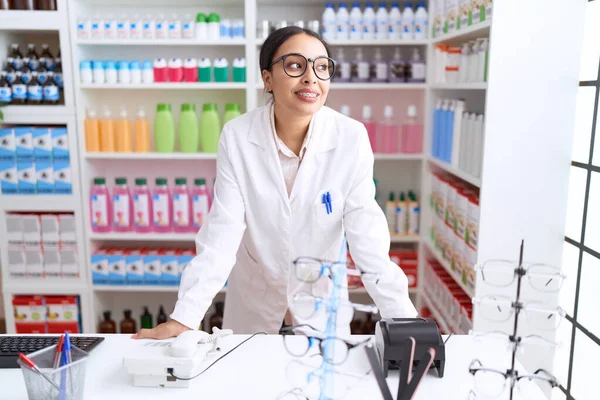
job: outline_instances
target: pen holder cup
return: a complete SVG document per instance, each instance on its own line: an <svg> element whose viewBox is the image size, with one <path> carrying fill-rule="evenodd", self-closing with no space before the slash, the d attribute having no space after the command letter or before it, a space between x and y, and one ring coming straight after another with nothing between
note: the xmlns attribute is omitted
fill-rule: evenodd
<svg viewBox="0 0 600 400"><path fill-rule="evenodd" d="M88 357L88 353L73 346L71 352L71 363L55 369L53 367L53 363L56 346L52 346L27 355L46 376L48 380L34 370L30 368L19 359L17 361L21 367L28 395L29 400L82 400L84 396L85 375L86 363ZM52 385L49 381L53 382L56 386Z"/></svg>

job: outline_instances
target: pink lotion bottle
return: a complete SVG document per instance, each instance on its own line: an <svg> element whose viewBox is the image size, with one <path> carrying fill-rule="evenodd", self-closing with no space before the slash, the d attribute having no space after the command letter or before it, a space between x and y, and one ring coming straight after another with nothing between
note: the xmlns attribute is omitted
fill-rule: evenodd
<svg viewBox="0 0 600 400"><path fill-rule="evenodd" d="M423 139L423 126L417 122L416 115L417 117L417 110L416 106L412 105L408 107L407 118L402 126L401 147L403 153L416 154L422 153Z"/></svg>
<svg viewBox="0 0 600 400"><path fill-rule="evenodd" d="M163 178L157 178L155 182L156 185L152 193L153 226L153 231L159 233L172 232L172 199L167 184L167 179Z"/></svg>
<svg viewBox="0 0 600 400"><path fill-rule="evenodd" d="M399 152L398 141L399 131L399 127L393 119L393 110L392 106L385 106L384 111L384 120L382 124L382 153L394 154Z"/></svg>
<svg viewBox="0 0 600 400"><path fill-rule="evenodd" d="M94 178L94 180L90 195L90 216L92 228L92 231L98 233L106 233L111 231L112 223L112 208L111 197L108 188L107 189L105 178Z"/></svg>
<svg viewBox="0 0 600 400"><path fill-rule="evenodd" d="M371 146L373 153L380 152L380 148L377 145L377 124L373 121L372 116L372 110L370 105L364 105L362 111L362 122L366 128Z"/></svg>
<svg viewBox="0 0 600 400"><path fill-rule="evenodd" d="M198 231L202 225L211 207L211 195L206 185L206 180L201 178L202 179L195 179L194 183L194 187L192 191L192 211L193 221L192 228L194 231Z"/></svg>
<svg viewBox="0 0 600 400"><path fill-rule="evenodd" d="M113 190L113 227L115 232L128 232L132 230L133 204L131 194L128 187L126 178L115 178L115 186Z"/></svg>
<svg viewBox="0 0 600 400"><path fill-rule="evenodd" d="M137 178L135 181L135 187L133 193L133 204L135 227L135 231L139 233L147 233L152 231L152 206L151 195L145 178Z"/></svg>
<svg viewBox="0 0 600 400"><path fill-rule="evenodd" d="M178 233L190 232L192 224L191 223L191 208L190 195L187 186L187 182L185 178L175 178L175 187L172 194L173 200L173 223L174 231Z"/></svg>

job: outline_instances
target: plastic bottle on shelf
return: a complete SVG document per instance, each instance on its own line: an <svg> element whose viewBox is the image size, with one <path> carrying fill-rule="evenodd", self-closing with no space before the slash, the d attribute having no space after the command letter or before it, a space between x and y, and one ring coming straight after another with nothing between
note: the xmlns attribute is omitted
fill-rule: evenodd
<svg viewBox="0 0 600 400"><path fill-rule="evenodd" d="M178 15L179 14L173 13L169 22L169 38L174 39L181 39L182 35L182 29L181 22Z"/></svg>
<svg viewBox="0 0 600 400"><path fill-rule="evenodd" d="M108 188L106 186L105 178L94 178L94 179L90 194L90 214L92 231L98 233L105 233L111 231L112 211L112 205Z"/></svg>
<svg viewBox="0 0 600 400"><path fill-rule="evenodd" d="M342 2L339 6L338 10L336 14L336 23L337 25L336 36L335 36L337 40L348 40L349 36L350 27L349 14L346 3Z"/></svg>
<svg viewBox="0 0 600 400"><path fill-rule="evenodd" d="M151 223L153 214L152 211L152 206L151 195L147 183L147 179L143 178L135 178L135 185L133 193L133 210L134 228L137 233L147 233L152 231L152 227Z"/></svg>
<svg viewBox="0 0 600 400"><path fill-rule="evenodd" d="M96 40L103 39L104 37L104 21L102 17L99 13L96 13L93 18L91 22L91 38Z"/></svg>
<svg viewBox="0 0 600 400"><path fill-rule="evenodd" d="M206 15L202 13L198 13L196 16L195 29L195 36L196 40L201 41L206 41L208 38L208 28L207 19Z"/></svg>
<svg viewBox="0 0 600 400"><path fill-rule="evenodd" d="M154 131L156 151L163 153L170 153L174 151L175 145L175 124L171 109L171 104L158 104L154 122Z"/></svg>
<svg viewBox="0 0 600 400"><path fill-rule="evenodd" d="M408 235L413 236L418 236L419 232L419 218L420 210L419 203L414 192L410 191L408 193L408 216L407 221Z"/></svg>
<svg viewBox="0 0 600 400"><path fill-rule="evenodd" d="M105 78L104 63L101 61L95 60L97 61L93 61L92 68L93 66L93 83L96 84L104 84L105 82Z"/></svg>
<svg viewBox="0 0 600 400"><path fill-rule="evenodd" d="M169 24L168 20L165 18L164 14L159 14L155 24L155 35L156 39L162 39L160 40L167 39L169 35L169 33L168 28Z"/></svg>
<svg viewBox="0 0 600 400"><path fill-rule="evenodd" d="M375 38L378 40L384 40L388 39L389 25L389 18L385 3L381 2L376 13L375 18L376 21L375 26Z"/></svg>
<svg viewBox="0 0 600 400"><path fill-rule="evenodd" d="M229 64L226 58L220 57L214 60L213 64L213 68L214 78L215 82L228 82L228 76Z"/></svg>
<svg viewBox="0 0 600 400"><path fill-rule="evenodd" d="M211 80L211 71L212 63L210 59L205 57L199 61L198 66L198 78L199 82L210 82Z"/></svg>
<svg viewBox="0 0 600 400"><path fill-rule="evenodd" d="M85 40L90 39L91 35L91 20L90 20L88 15L86 14L82 14L84 15L79 16L77 22L77 38L83 40Z"/></svg>
<svg viewBox="0 0 600 400"><path fill-rule="evenodd" d="M108 13L104 20L104 38L107 39L116 39L117 37L117 20L114 14L112 13Z"/></svg>
<svg viewBox="0 0 600 400"><path fill-rule="evenodd" d="M351 67L350 63L345 56L344 49L340 47L337 51L337 58L336 56L337 65L335 73L335 82L349 82L351 79Z"/></svg>
<svg viewBox="0 0 600 400"><path fill-rule="evenodd" d="M459 67L458 82L461 83L466 83L468 78L469 57L471 52L471 49L467 41L462 46L461 51Z"/></svg>
<svg viewBox="0 0 600 400"><path fill-rule="evenodd" d="M112 60L106 60L104 63L105 84L116 84L118 81L118 75L116 65L114 61Z"/></svg>
<svg viewBox="0 0 600 400"><path fill-rule="evenodd" d="M26 54L23 58L23 62L28 64L29 60L39 60L40 56L37 53L35 49L35 44L29 42L28 46L28 50Z"/></svg>
<svg viewBox="0 0 600 400"><path fill-rule="evenodd" d="M100 122L100 147L102 152L114 152L115 150L114 122L111 115L110 109L105 106L103 119Z"/></svg>
<svg viewBox="0 0 600 400"><path fill-rule="evenodd" d="M140 107L137 114L137 117L134 123L134 152L150 152L150 142L149 125L144 108Z"/></svg>
<svg viewBox="0 0 600 400"><path fill-rule="evenodd" d="M135 13L131 19L130 22L130 35L131 39L142 39L144 30L143 28L144 26L144 22L141 17L139 13Z"/></svg>
<svg viewBox="0 0 600 400"><path fill-rule="evenodd" d="M220 39L220 22L221 20L219 15L215 13L210 13L207 19L207 39L212 41Z"/></svg>
<svg viewBox="0 0 600 400"><path fill-rule="evenodd" d="M403 11L402 16L402 40L410 40L414 39L414 13L412 7L412 2L407 2Z"/></svg>
<svg viewBox="0 0 600 400"><path fill-rule="evenodd" d="M428 35L428 15L427 11L423 2L419 2L414 16L414 39L418 40L422 40L427 39Z"/></svg>
<svg viewBox="0 0 600 400"><path fill-rule="evenodd" d="M11 103L12 101L12 89L6 77L6 72L0 72L0 105L6 105Z"/></svg>
<svg viewBox="0 0 600 400"><path fill-rule="evenodd" d="M330 41L336 39L337 26L336 15L333 3L327 3L324 11L322 15L322 35L325 40Z"/></svg>
<svg viewBox="0 0 600 400"><path fill-rule="evenodd" d="M389 233L396 233L397 211L397 203L395 200L395 196L394 192L390 192L385 207L385 214L388 225Z"/></svg>
<svg viewBox="0 0 600 400"><path fill-rule="evenodd" d="M159 83L163 83L168 81L168 71L167 66L168 64L166 59L160 57L155 59L153 65L153 81Z"/></svg>
<svg viewBox="0 0 600 400"><path fill-rule="evenodd" d="M178 233L190 232L192 228L191 219L191 215L192 211L189 192L187 186L187 180L184 178L175 178L175 187L173 191L173 230Z"/></svg>
<svg viewBox="0 0 600 400"><path fill-rule="evenodd" d="M198 82L198 66L196 58L186 58L183 62L183 81L189 83Z"/></svg>
<svg viewBox="0 0 600 400"><path fill-rule="evenodd" d="M133 204L131 195L128 187L126 178L120 178L115 178L115 186L113 190L113 230L117 232L126 232L131 231L132 225L132 216Z"/></svg>
<svg viewBox="0 0 600 400"><path fill-rule="evenodd" d="M233 119L241 115L240 109L240 105L237 103L227 103L225 106L225 112L223 118L223 126L228 122Z"/></svg>
<svg viewBox="0 0 600 400"><path fill-rule="evenodd" d="M131 22L128 17L126 13L122 13L119 18L117 22L117 38L122 39L129 39L131 35Z"/></svg>
<svg viewBox="0 0 600 400"><path fill-rule="evenodd" d="M376 22L374 7L372 2L367 2L365 9L363 13L363 19L362 40L372 40L375 38Z"/></svg>
<svg viewBox="0 0 600 400"><path fill-rule="evenodd" d="M367 82L369 79L370 71L369 64L364 58L363 52L361 48L357 48L354 62L351 69L352 73L351 80L353 82Z"/></svg>
<svg viewBox="0 0 600 400"><path fill-rule="evenodd" d="M119 84L126 85L131 83L131 76L129 66L129 62L126 60L120 60L118 64L118 78Z"/></svg>
<svg viewBox="0 0 600 400"><path fill-rule="evenodd" d="M415 154L419 154L422 152L423 132L423 126L417 122L416 118L417 114L417 109L415 105L408 106L407 117L402 126L401 149L402 153Z"/></svg>
<svg viewBox="0 0 600 400"><path fill-rule="evenodd" d="M374 62L373 60L370 79L373 82L385 82L388 80L389 64L383 60L383 56L380 48L376 48L375 51Z"/></svg>
<svg viewBox="0 0 600 400"><path fill-rule="evenodd" d="M191 103L186 103L181 105L181 112L179 118L179 147L181 152L186 153L193 153L198 151L199 143L199 130L198 119L195 108L195 105Z"/></svg>
<svg viewBox="0 0 600 400"><path fill-rule="evenodd" d="M43 97L43 91L42 87L43 83L42 84L43 79L39 76L44 75L34 71L33 70L30 74L30 80L27 89L27 104L41 104Z"/></svg>
<svg viewBox="0 0 600 400"><path fill-rule="evenodd" d="M187 13L186 13L183 18L182 29L182 37L185 39L193 39L195 35L195 20L192 15L193 14Z"/></svg>
<svg viewBox="0 0 600 400"><path fill-rule="evenodd" d="M398 3L392 3L391 8L389 14L389 27L388 38L392 40L396 40L401 39L402 33L402 18L400 9Z"/></svg>
<svg viewBox="0 0 600 400"><path fill-rule="evenodd" d="M373 120L372 115L372 110L370 105L364 105L362 111L362 121L367 131L369 140L373 153L381 151L377 145L377 132L378 128L377 123Z"/></svg>
<svg viewBox="0 0 600 400"><path fill-rule="evenodd" d="M170 58L167 65L168 73L168 80L171 82L183 82L183 62L181 58Z"/></svg>
<svg viewBox="0 0 600 400"><path fill-rule="evenodd" d="M136 60L132 60L129 65L130 79L131 84L141 84L142 82L142 72L140 63Z"/></svg>
<svg viewBox="0 0 600 400"><path fill-rule="evenodd" d="M125 106L121 106L120 115L121 118L114 123L115 128L116 146L116 152L132 152L132 147L131 124L128 118L127 111Z"/></svg>
<svg viewBox="0 0 600 400"><path fill-rule="evenodd" d="M142 34L144 39L154 39L156 36L156 22L152 14L147 14L143 22Z"/></svg>
<svg viewBox="0 0 600 400"><path fill-rule="evenodd" d="M408 211L408 203L405 196L404 192L399 193L399 199L396 205L396 217L395 230L394 234L401 236L405 236L407 233Z"/></svg>
<svg viewBox="0 0 600 400"><path fill-rule="evenodd" d="M194 180L194 187L191 194L192 198L192 205L193 227L196 231L201 227L210 209L211 205L211 197L209 192L206 186L206 180L202 178Z"/></svg>
<svg viewBox="0 0 600 400"><path fill-rule="evenodd" d="M221 125L219 120L219 116L217 110L217 105L214 103L205 103L203 106L203 110L200 122L200 135L201 151L207 153L215 153L217 152L221 129Z"/></svg>
<svg viewBox="0 0 600 400"><path fill-rule="evenodd" d="M350 12L349 19L349 36L350 40L361 40L363 35L363 23L362 19L363 17L362 12L360 8L360 3L353 3L352 8Z"/></svg>
<svg viewBox="0 0 600 400"><path fill-rule="evenodd" d="M42 44L42 52L41 52L39 60L40 60L40 64L44 66L48 71L53 71L55 66L55 58L53 54L51 52L48 44ZM34 54L35 54L35 47L36 46L32 45L32 49Z"/></svg>
<svg viewBox="0 0 600 400"><path fill-rule="evenodd" d="M233 82L245 82L246 80L246 62L245 58L241 57L237 57L233 59L232 68L232 74Z"/></svg>
<svg viewBox="0 0 600 400"><path fill-rule="evenodd" d="M47 72L47 77L42 89L43 91L43 104L54 105L58 104L60 97L59 93L59 89L54 80L54 73L50 71L51 72Z"/></svg>
<svg viewBox="0 0 600 400"><path fill-rule="evenodd" d="M421 58L419 51L420 50L414 47L412 57L410 64L410 73L407 77L409 82L421 83L425 82L426 73L425 62Z"/></svg>
<svg viewBox="0 0 600 400"><path fill-rule="evenodd" d="M393 107L388 105L384 109L384 119L382 125L382 152L391 154L398 153L398 143L399 129L397 123L393 119Z"/></svg>
<svg viewBox="0 0 600 400"><path fill-rule="evenodd" d="M155 187L152 192L153 229L154 232L163 233L172 231L172 204L170 192L167 185L167 180L163 178L157 178L155 182Z"/></svg>
<svg viewBox="0 0 600 400"><path fill-rule="evenodd" d="M405 67L405 63L403 62L400 48L396 48L394 52L393 58L389 64L389 71L388 76L389 82L406 82Z"/></svg>
<svg viewBox="0 0 600 400"><path fill-rule="evenodd" d="M151 60L144 60L142 66L142 82L145 84L149 84L154 83L154 68L153 64Z"/></svg>
<svg viewBox="0 0 600 400"><path fill-rule="evenodd" d="M84 123L85 135L85 140L86 152L101 152L100 141L100 134L99 121L97 118L95 110L89 109Z"/></svg>
<svg viewBox="0 0 600 400"><path fill-rule="evenodd" d="M348 117L352 116L351 115L350 107L347 105L345 104L340 107L340 113Z"/></svg>
<svg viewBox="0 0 600 400"><path fill-rule="evenodd" d="M232 23L230 19L222 19L220 22L220 31L219 35L221 39L230 39L232 36Z"/></svg>

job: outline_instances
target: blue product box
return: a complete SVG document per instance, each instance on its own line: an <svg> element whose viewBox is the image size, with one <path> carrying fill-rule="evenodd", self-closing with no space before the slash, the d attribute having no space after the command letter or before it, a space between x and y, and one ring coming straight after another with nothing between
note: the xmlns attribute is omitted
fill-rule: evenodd
<svg viewBox="0 0 600 400"><path fill-rule="evenodd" d="M121 253L117 252L113 252L107 256L107 259L109 267L109 274L108 279L110 284L119 285L124 285L126 281L126 273L125 256Z"/></svg>
<svg viewBox="0 0 600 400"><path fill-rule="evenodd" d="M161 261L157 250L152 250L147 254L143 256L144 270L144 283L150 285L159 285L161 282Z"/></svg>
<svg viewBox="0 0 600 400"><path fill-rule="evenodd" d="M2 194L14 194L18 193L18 177L16 164L16 160L0 160L0 189Z"/></svg>
<svg viewBox="0 0 600 400"><path fill-rule="evenodd" d="M52 141L49 128L32 128L33 152L34 158L36 162L40 160L51 160L52 156Z"/></svg>
<svg viewBox="0 0 600 400"><path fill-rule="evenodd" d="M144 285L144 265L141 253L138 251L133 251L125 255L126 273L126 278L127 284L132 285Z"/></svg>
<svg viewBox="0 0 600 400"><path fill-rule="evenodd" d="M52 160L48 159L36 159L35 166L37 181L36 185L38 194L50 194L54 193L54 172Z"/></svg>
<svg viewBox="0 0 600 400"><path fill-rule="evenodd" d="M18 190L19 194L36 194L36 184L37 180L36 173L34 166L33 160L26 161L19 159L17 161L18 185Z"/></svg>
<svg viewBox="0 0 600 400"><path fill-rule="evenodd" d="M0 128L0 160L15 160L16 156L16 142L13 128Z"/></svg>
<svg viewBox="0 0 600 400"><path fill-rule="evenodd" d="M28 161L33 160L33 148L32 127L17 127L13 129L15 137L16 151L16 156L18 160Z"/></svg>
<svg viewBox="0 0 600 400"><path fill-rule="evenodd" d="M70 160L55 159L53 160L54 178L54 193L63 194L72 194L72 186L70 166Z"/></svg>
<svg viewBox="0 0 600 400"><path fill-rule="evenodd" d="M51 128L52 146L52 156L54 160L69 160L69 146L66 128Z"/></svg>
<svg viewBox="0 0 600 400"><path fill-rule="evenodd" d="M178 285L180 280L179 265L179 261L174 251L165 251L159 256L161 261L161 276L163 285Z"/></svg>
<svg viewBox="0 0 600 400"><path fill-rule="evenodd" d="M107 254L103 252L99 252L91 255L91 265L93 284L109 284L109 266L108 261Z"/></svg>

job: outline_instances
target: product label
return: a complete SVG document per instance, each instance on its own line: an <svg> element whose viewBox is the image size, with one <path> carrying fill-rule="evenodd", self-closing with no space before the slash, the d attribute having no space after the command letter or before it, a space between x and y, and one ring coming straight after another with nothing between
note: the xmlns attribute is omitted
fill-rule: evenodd
<svg viewBox="0 0 600 400"><path fill-rule="evenodd" d="M156 37L160 39L165 39L167 36L167 32L168 32L164 24L160 22L157 22L156 25Z"/></svg>
<svg viewBox="0 0 600 400"><path fill-rule="evenodd" d="M396 209L396 223L395 232L399 234L406 234L406 224L407 220L406 215L406 209L402 206L398 205Z"/></svg>
<svg viewBox="0 0 600 400"><path fill-rule="evenodd" d="M193 207L194 227L199 228L201 227L205 218L209 211L209 207L208 196L204 195L195 195L193 198Z"/></svg>
<svg viewBox="0 0 600 400"><path fill-rule="evenodd" d="M12 91L10 87L0 87L0 103L10 103L12 100Z"/></svg>
<svg viewBox="0 0 600 400"><path fill-rule="evenodd" d="M427 31L427 21L425 20L422 21L418 20L420 21L415 21L414 30L415 28L414 34L416 38L423 38Z"/></svg>
<svg viewBox="0 0 600 400"><path fill-rule="evenodd" d="M412 66L412 79L421 81L425 80L425 65L426 64L418 62L420 63L413 63Z"/></svg>
<svg viewBox="0 0 600 400"><path fill-rule="evenodd" d="M43 95L42 87L38 85L30 85L27 90L27 96L28 100L39 101L43 100L42 99Z"/></svg>
<svg viewBox="0 0 600 400"><path fill-rule="evenodd" d="M485 20L490 20L492 17L492 0L485 0Z"/></svg>
<svg viewBox="0 0 600 400"><path fill-rule="evenodd" d="M64 84L62 73L55 73L53 79L55 84L60 88L62 88Z"/></svg>
<svg viewBox="0 0 600 400"><path fill-rule="evenodd" d="M17 84L13 85L12 90L13 99L17 100L25 100L27 97L27 87L26 85L17 83Z"/></svg>
<svg viewBox="0 0 600 400"><path fill-rule="evenodd" d="M147 39L152 39L154 36L154 23L152 22L145 22L143 25L143 37Z"/></svg>
<svg viewBox="0 0 600 400"><path fill-rule="evenodd" d="M409 210L408 233L411 235L417 235L419 232L419 217L420 207L417 205L412 205Z"/></svg>
<svg viewBox="0 0 600 400"><path fill-rule="evenodd" d="M193 29L193 25L191 22L187 22L183 24L183 37L186 38L193 38L194 33Z"/></svg>
<svg viewBox="0 0 600 400"><path fill-rule="evenodd" d="M58 87L56 86L44 86L43 91L43 96L44 100L51 101L58 101L59 99L59 94Z"/></svg>
<svg viewBox="0 0 600 400"><path fill-rule="evenodd" d="M149 204L149 196L146 194L135 194L134 197L134 209L135 225L138 227L147 227L150 225Z"/></svg>
<svg viewBox="0 0 600 400"><path fill-rule="evenodd" d="M138 22L131 22L130 27L131 34L131 38L136 39L141 38L143 34L142 29L142 24Z"/></svg>
<svg viewBox="0 0 600 400"><path fill-rule="evenodd" d="M89 35L89 33L86 28L86 24L82 22L83 23L78 23L77 26L78 37L81 39L88 39Z"/></svg>
<svg viewBox="0 0 600 400"><path fill-rule="evenodd" d="M5 77L10 86L12 86L17 80L17 76L16 72L8 72Z"/></svg>
<svg viewBox="0 0 600 400"><path fill-rule="evenodd" d="M117 33L119 38L127 38L128 34L127 25L125 22L118 22L117 27Z"/></svg>
<svg viewBox="0 0 600 400"><path fill-rule="evenodd" d="M108 226L107 198L106 194L96 194L92 196L92 226L97 227L104 227Z"/></svg>
<svg viewBox="0 0 600 400"><path fill-rule="evenodd" d="M168 194L155 194L153 197L153 222L154 226L160 227L164 227L169 226L169 209Z"/></svg>
<svg viewBox="0 0 600 400"><path fill-rule="evenodd" d="M388 74L388 65L384 63L377 63L376 66L375 76L377 80L387 80Z"/></svg>
<svg viewBox="0 0 600 400"><path fill-rule="evenodd" d="M392 78L395 80L404 80L405 75L405 71L404 64L400 62L392 62L390 65L390 78Z"/></svg>
<svg viewBox="0 0 600 400"><path fill-rule="evenodd" d="M126 227L130 226L130 222L129 195L125 194L119 194L113 196L114 217L114 227Z"/></svg>
<svg viewBox="0 0 600 400"><path fill-rule="evenodd" d="M369 78L369 63L367 62L361 62L354 64L356 68L356 73L355 75L353 70L353 76L355 76L359 79L364 80L368 80Z"/></svg>
<svg viewBox="0 0 600 400"><path fill-rule="evenodd" d="M478 240L479 211L479 205L469 202L467 206L467 231L465 240L470 247L477 250Z"/></svg>
<svg viewBox="0 0 600 400"><path fill-rule="evenodd" d="M173 202L174 222L175 226L189 226L190 222L189 209L189 198L188 194L184 194L176 193L173 197Z"/></svg>
<svg viewBox="0 0 600 400"><path fill-rule="evenodd" d="M484 16L481 12L481 8L482 0L472 0L471 6L472 18L472 23L477 23L482 21Z"/></svg>

